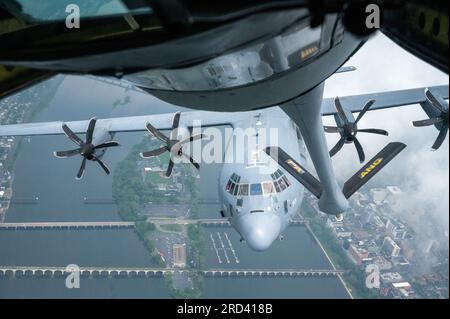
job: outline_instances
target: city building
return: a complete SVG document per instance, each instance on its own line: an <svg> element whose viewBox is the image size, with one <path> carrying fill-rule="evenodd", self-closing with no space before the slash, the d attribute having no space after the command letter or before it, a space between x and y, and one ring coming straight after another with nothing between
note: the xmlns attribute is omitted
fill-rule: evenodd
<svg viewBox="0 0 450 319"><path fill-rule="evenodd" d="M390 257L394 257L399 256L400 252L401 249L391 237L388 236L384 239L381 250L388 256Z"/></svg>
<svg viewBox="0 0 450 319"><path fill-rule="evenodd" d="M389 236L396 240L405 238L407 233L405 225L400 222L395 220L389 219L386 224L386 229Z"/></svg>
<svg viewBox="0 0 450 319"><path fill-rule="evenodd" d="M186 251L186 244L174 244L173 247L173 263L174 267L178 267L182 268L186 266L186 258L187 260Z"/></svg>
<svg viewBox="0 0 450 319"><path fill-rule="evenodd" d="M392 283L392 288L390 289L390 293L393 299L409 299L413 297L414 296L414 292L412 289L411 285L407 282L400 282L398 283Z"/></svg>
<svg viewBox="0 0 450 319"><path fill-rule="evenodd" d="M410 266L410 262L403 256L399 256L395 257L392 257L391 262L392 260L393 265L397 267L397 268Z"/></svg>
<svg viewBox="0 0 450 319"><path fill-rule="evenodd" d="M380 276L380 281L382 285L388 285L394 283L398 283L404 281L404 280L400 273L396 272L388 272L384 273L381 273Z"/></svg>
<svg viewBox="0 0 450 319"><path fill-rule="evenodd" d="M351 244L349 250L350 255L354 262L359 266L363 264L364 260L368 258L369 254L369 252L365 249L357 246L353 244Z"/></svg>

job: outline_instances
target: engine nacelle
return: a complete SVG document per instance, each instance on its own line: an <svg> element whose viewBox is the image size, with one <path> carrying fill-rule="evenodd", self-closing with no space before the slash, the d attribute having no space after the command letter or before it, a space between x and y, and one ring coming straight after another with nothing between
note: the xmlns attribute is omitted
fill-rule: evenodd
<svg viewBox="0 0 450 319"><path fill-rule="evenodd" d="M182 141L190 137L191 133L189 129L188 128L184 126L181 126L171 132L170 137L171 140L177 140Z"/></svg>
<svg viewBox="0 0 450 319"><path fill-rule="evenodd" d="M93 139L92 144L95 145L100 145L104 143L113 141L114 134L110 133L106 128L102 127L98 124L93 135ZM98 148L100 149L95 149L95 155L99 158L103 157L105 153L107 148Z"/></svg>

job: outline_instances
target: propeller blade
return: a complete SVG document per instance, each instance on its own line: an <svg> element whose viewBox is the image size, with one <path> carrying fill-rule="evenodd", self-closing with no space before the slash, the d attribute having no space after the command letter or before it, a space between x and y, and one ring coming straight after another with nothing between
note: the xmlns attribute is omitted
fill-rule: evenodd
<svg viewBox="0 0 450 319"><path fill-rule="evenodd" d="M170 177L172 174L174 163L172 160L170 160L168 166L166 173L166 177Z"/></svg>
<svg viewBox="0 0 450 319"><path fill-rule="evenodd" d="M365 156L362 145L360 144L359 140L355 137L354 136L353 140L356 150L357 150L360 162L363 163L365 160Z"/></svg>
<svg viewBox="0 0 450 319"><path fill-rule="evenodd" d="M343 129L342 128L329 126L324 126L324 131L327 133L339 133L343 131Z"/></svg>
<svg viewBox="0 0 450 319"><path fill-rule="evenodd" d="M111 174L109 169L104 162L97 157L95 156L93 156L94 160L95 161L101 166L107 175Z"/></svg>
<svg viewBox="0 0 450 319"><path fill-rule="evenodd" d="M450 124L447 123L443 124L438 136L435 142L432 147L432 149L436 150L440 148L444 141L447 135L448 129L449 129L449 125Z"/></svg>
<svg viewBox="0 0 450 319"><path fill-rule="evenodd" d="M345 143L345 141L342 137L337 143L330 151L330 157L333 157L336 153L340 151Z"/></svg>
<svg viewBox="0 0 450 319"><path fill-rule="evenodd" d="M200 165L190 156L187 155L183 153L182 155L189 160L192 165L198 170L200 169Z"/></svg>
<svg viewBox="0 0 450 319"><path fill-rule="evenodd" d="M443 120L442 118L436 117L437 118L432 118L424 120L414 121L412 123L414 127L422 127L434 125L442 122Z"/></svg>
<svg viewBox="0 0 450 319"><path fill-rule="evenodd" d="M359 114L355 122L356 125L375 102L375 100L369 100L371 101L367 102L363 109Z"/></svg>
<svg viewBox="0 0 450 319"><path fill-rule="evenodd" d="M83 176L85 170L86 164L87 159L84 156L79 170L77 174L76 179L81 179Z"/></svg>
<svg viewBox="0 0 450 319"><path fill-rule="evenodd" d="M61 151L54 152L54 155L59 158L65 158L74 156L80 154L81 150L79 149L73 149L75 150Z"/></svg>
<svg viewBox="0 0 450 319"><path fill-rule="evenodd" d="M155 150L144 152L140 154L142 158L148 158L158 156L167 151L168 151L166 147L162 147L160 148Z"/></svg>
<svg viewBox="0 0 450 319"><path fill-rule="evenodd" d="M121 145L117 142L113 141L109 142L106 142L98 145L93 148L94 150L96 149L112 147L117 147Z"/></svg>
<svg viewBox="0 0 450 319"><path fill-rule="evenodd" d="M173 140L177 140L178 138L178 130L180 119L180 112L176 112L178 113L175 113L172 121L172 128L170 134L170 139Z"/></svg>
<svg viewBox="0 0 450 319"><path fill-rule="evenodd" d="M181 145L198 140L202 139L207 138L207 135L201 134L198 134L191 136L188 138L180 142Z"/></svg>
<svg viewBox="0 0 450 319"><path fill-rule="evenodd" d="M79 146L82 146L84 143L84 141L79 138L66 124L62 124L62 128L66 136L76 144Z"/></svg>
<svg viewBox="0 0 450 319"><path fill-rule="evenodd" d="M87 131L86 136L86 144L91 144L93 139L94 129L95 131L96 119L94 118L92 118L89 122Z"/></svg>
<svg viewBox="0 0 450 319"><path fill-rule="evenodd" d="M437 99L431 92L428 88L425 91L425 93L426 97L433 107L441 113L444 113L445 111L442 106L441 104Z"/></svg>
<svg viewBox="0 0 450 319"><path fill-rule="evenodd" d="M176 130L179 126L180 118L181 113L180 112L176 112L174 115L172 123L172 130Z"/></svg>
<svg viewBox="0 0 450 319"><path fill-rule="evenodd" d="M179 112L178 112L173 116L172 123L172 129L170 132L170 139L173 140L177 140L178 138L178 127L180 124L180 117L181 113Z"/></svg>
<svg viewBox="0 0 450 319"><path fill-rule="evenodd" d="M151 125L151 123L147 122L146 125L147 130L154 136L160 140L161 141L167 144L169 143L169 139L163 134L156 129L156 128Z"/></svg>
<svg viewBox="0 0 450 319"><path fill-rule="evenodd" d="M390 134L386 131L381 129L358 129L357 132L367 133L371 133L376 134L388 136Z"/></svg>
<svg viewBox="0 0 450 319"><path fill-rule="evenodd" d="M341 103L339 97L336 97L335 100L334 100L337 111L340 117L344 122L346 124L350 123L349 122L346 115Z"/></svg>

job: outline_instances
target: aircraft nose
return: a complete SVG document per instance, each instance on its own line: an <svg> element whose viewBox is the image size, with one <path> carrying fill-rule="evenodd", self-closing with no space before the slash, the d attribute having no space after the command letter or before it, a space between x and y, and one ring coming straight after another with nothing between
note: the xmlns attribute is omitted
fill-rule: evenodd
<svg viewBox="0 0 450 319"><path fill-rule="evenodd" d="M242 219L241 230L241 234L248 246L252 249L256 251L263 251L268 249L271 245L278 237L280 233L281 228L281 224L278 216L271 213L250 213Z"/></svg>

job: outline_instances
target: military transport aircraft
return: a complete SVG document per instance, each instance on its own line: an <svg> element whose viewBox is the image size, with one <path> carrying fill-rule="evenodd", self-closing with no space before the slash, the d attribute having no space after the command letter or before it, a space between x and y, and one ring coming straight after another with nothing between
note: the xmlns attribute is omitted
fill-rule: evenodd
<svg viewBox="0 0 450 319"><path fill-rule="evenodd" d="M72 150L55 152L58 157L82 155L82 163L77 176L82 177L87 160L95 161L109 174L109 170L101 159L107 148L119 146L113 139L114 133L147 130L163 143L160 149L143 153L143 157L154 156L168 150L172 155L166 175L171 174L175 158L186 157L198 169L200 164L185 151L189 142L206 138L202 133L190 136L178 134L178 128L195 126L194 121L201 120L202 126L229 125L235 128L277 128L285 134L276 146L266 140L241 150L255 158L252 162L224 164L219 182L223 204L222 211L249 246L256 250L265 250L281 234L300 205L304 187L319 198L319 210L339 218L348 208L348 198L400 152L406 146L401 143L390 143L372 159L341 188L336 181L330 156L335 154L347 143L353 143L361 162L365 162L365 154L356 134L367 133L387 135L386 131L376 128L359 128L358 123L366 111L415 104L421 105L430 119L414 122L414 126L434 125L440 132L432 148L438 149L448 132L448 85L329 99L323 99L324 81L337 72L346 70L340 68L365 42L374 31L365 25L367 1L220 1L203 3L198 1L130 1L126 0L76 1L81 16L79 28L68 28L67 19L77 19L64 11L72 1L40 1L38 6L33 2L21 0L7 0L0 3L0 61L0 97L9 94L57 73L89 74L119 78L169 103L199 110L185 113L81 121L22 124L0 127L0 136L65 134L78 147ZM448 73L448 3L444 1L387 1L378 1L385 17L381 31L412 53ZM340 142L329 151L324 132L341 134ZM315 168L318 179L304 168L304 144ZM335 115L336 126L323 128L322 115ZM261 175L261 163L273 167L276 161L280 166ZM170 138L159 131L172 128ZM77 135L87 133L84 140ZM359 113L355 120L352 113Z"/></svg>
<svg viewBox="0 0 450 319"><path fill-rule="evenodd" d="M305 187L321 200L321 211L336 215L346 210L348 198L400 152L406 146L401 143L390 143L346 183L342 190L334 179L321 179L322 184L305 169L305 145L314 133L320 137L324 130L321 126L309 128L304 135L295 122L279 106L262 110L229 113L205 111L102 119L91 119L87 121L35 123L0 126L0 136L23 136L64 134L76 145L76 149L55 152L56 157L82 156L82 163L76 178L83 177L87 161L97 162L109 175L109 170L102 158L107 148L120 146L112 137L119 132L147 131L161 142L161 148L145 152L140 155L145 158L157 156L165 152L171 152L166 175L171 176L175 160L185 157L199 170L200 165L189 152L188 143L209 137L201 133L188 135L197 120L203 127L230 125L234 131L252 129L256 136L256 142L239 144L240 135L236 132L231 138L234 142L226 141L225 157L232 158L222 165L218 186L221 199L221 216L227 218L243 239L253 250L264 251L280 236L299 209L302 202ZM388 134L383 130L358 128L357 123L368 110L420 103L431 110L449 109L447 104L439 99L448 98L448 85L426 89L418 89L321 100L321 95L315 92L305 95L304 103L322 104L322 115L334 115L338 121L337 127L325 127L326 131L339 133L342 137L331 153L336 153L344 143L355 143L360 159L364 161L364 151L357 138L358 133ZM440 125L441 132L447 132L448 121L440 115L429 120L417 122L418 125ZM280 135L275 145L271 145L270 134L259 134L263 130L270 131L270 127L277 129ZM313 150L320 153L325 139L313 142ZM435 143L436 148L443 142L445 135L441 133ZM242 163L233 157L238 152L244 154ZM352 117L352 112L360 112L356 120ZM172 130L168 137L160 130ZM330 155L326 152L320 156L328 159ZM77 135L86 133L85 141ZM280 166L270 159L270 154ZM363 101L369 101L364 106Z"/></svg>

